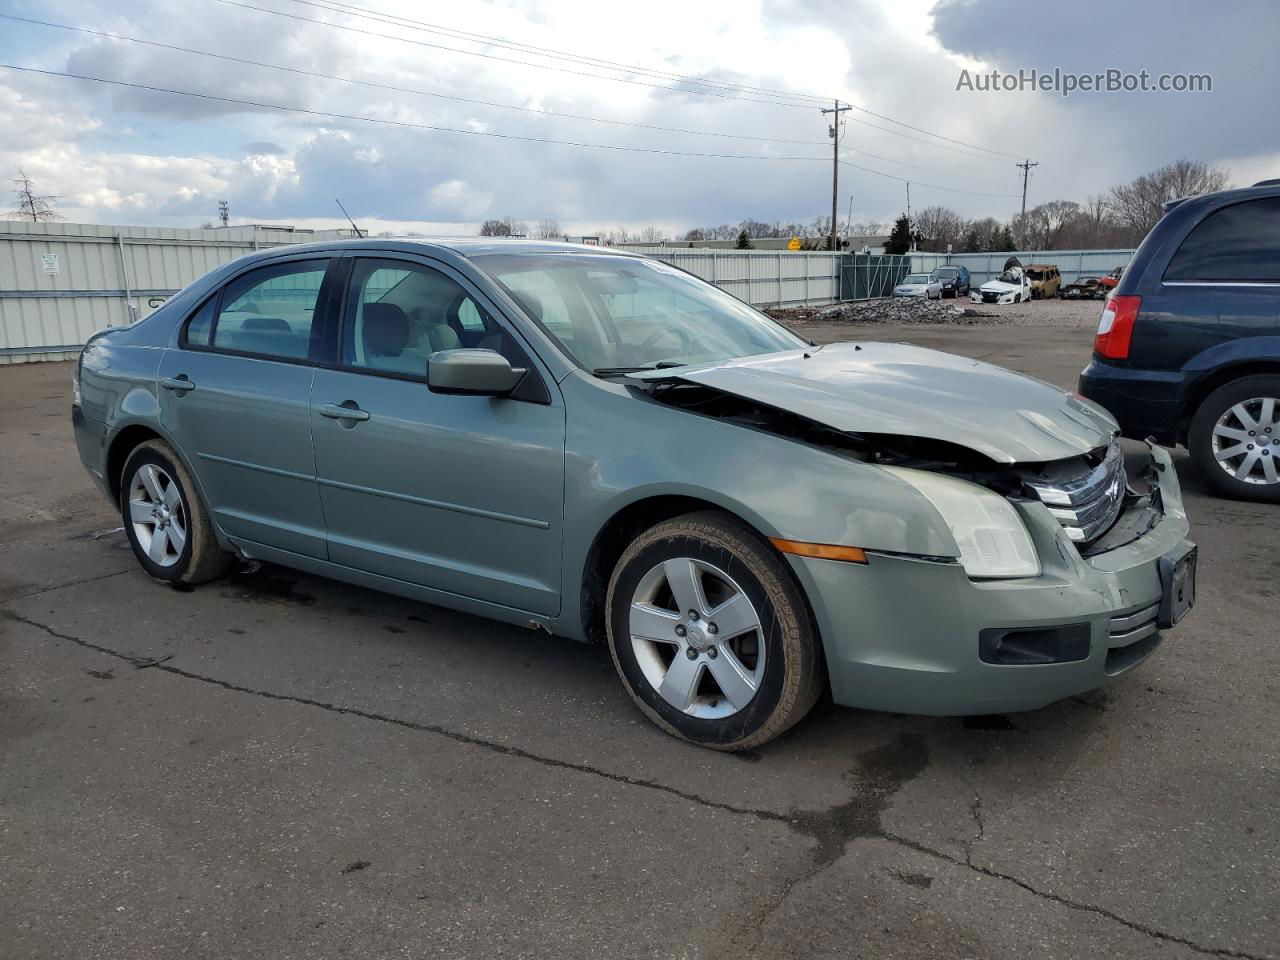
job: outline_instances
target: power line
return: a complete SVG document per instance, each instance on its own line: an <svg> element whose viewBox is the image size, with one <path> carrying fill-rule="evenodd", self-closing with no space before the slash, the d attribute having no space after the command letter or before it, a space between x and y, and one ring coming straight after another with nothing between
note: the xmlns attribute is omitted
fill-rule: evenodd
<svg viewBox="0 0 1280 960"><path fill-rule="evenodd" d="M259 61L83 27L0 13L0 18L137 44L310 77L335 81L396 92L437 98L552 117L585 121L688 135L708 136L771 143L825 146L824 142L768 137L671 127L539 109L425 90L330 74Z"/></svg>
<svg viewBox="0 0 1280 960"><path fill-rule="evenodd" d="M912 180L869 168L844 160L839 160L840 164L849 167L898 181L945 191L977 196L1003 198L1016 198L1017 194L1000 194L974 191L922 182L917 180Z"/></svg>
<svg viewBox="0 0 1280 960"><path fill-rule="evenodd" d="M212 101L319 117L411 129L418 129L505 140L659 155L761 161L824 161L821 157L754 154L730 154L672 150L657 148L571 141L451 127L322 111L305 108L190 91L61 71L0 63L0 69L87 81L103 84ZM983 193L932 184L920 184L940 190L980 196L1011 197L1016 195ZM902 178L840 159L841 164L871 174L905 182Z"/></svg>
<svg viewBox="0 0 1280 960"><path fill-rule="evenodd" d="M584 76L671 92L687 93L729 100L784 107L812 109L817 101L831 98L808 94L799 94L771 90L767 94L786 99L765 99L737 96L710 90L686 89L675 90L667 84L651 83L633 79L605 76L546 64L536 63L431 43L425 41L367 30L347 24L341 24L257 6L237 0L215 0L227 5L323 26L460 54L580 76ZM851 103L854 110L949 143L999 157L1017 159L1014 155L945 136ZM386 19L325 6L312 0L292 0L312 7L398 26L422 23L408 18ZM499 38L487 38L484 42L499 44L510 43ZM885 132L917 139L887 128L874 127ZM683 82L700 82L695 78L675 76ZM756 88L764 92L768 88ZM339 0L328 0L333 4Z"/></svg>
<svg viewBox="0 0 1280 960"><path fill-rule="evenodd" d="M596 143L555 139L503 133L330 112L266 102L243 99L74 73L0 63L0 68L43 75L90 81L98 83L252 107L333 119L498 139L628 152L677 156L751 160L810 161L824 158L757 154L730 154L672 150L659 148Z"/></svg>
<svg viewBox="0 0 1280 960"><path fill-rule="evenodd" d="M497 46L544 57L684 82L757 93L778 95L789 99L806 98L816 101L823 99L817 96L720 80L701 78L598 58L464 30L334 0L324 0L323 4L307 0L290 0L292 2L353 16L407 25L417 30L488 45Z"/></svg>
<svg viewBox="0 0 1280 960"><path fill-rule="evenodd" d="M956 174L945 170L907 163L895 158L886 157L854 148L843 148L848 152L878 160L898 166L914 169L949 177L981 183L996 185L995 181Z"/></svg>
<svg viewBox="0 0 1280 960"><path fill-rule="evenodd" d="M526 44L491 35L475 33L385 12L373 10L339 0L290 0L294 3L379 22L409 25L413 29L532 53L549 58L599 65L610 69L621 70L674 80L774 96L791 100L804 99L814 105L833 99L827 95L809 94L700 78L596 58L586 57L566 51ZM853 104L849 104L853 109L881 120L961 146L1016 160L1015 155L948 137Z"/></svg>
<svg viewBox="0 0 1280 960"><path fill-rule="evenodd" d="M471 51L401 36L368 30L347 24L342 24L252 5L234 0L215 0L223 4L298 21L361 34L480 58L580 76L671 92L688 93L727 100L763 104L773 106L812 109L809 102L788 102L736 96L711 91L691 89L676 91L666 84L648 83L644 81L573 70L548 64L541 64L475 51Z"/></svg>

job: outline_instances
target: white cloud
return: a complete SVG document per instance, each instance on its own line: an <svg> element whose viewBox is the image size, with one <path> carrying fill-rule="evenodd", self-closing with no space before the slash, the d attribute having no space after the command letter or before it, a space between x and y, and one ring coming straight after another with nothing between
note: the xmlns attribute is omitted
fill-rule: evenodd
<svg viewBox="0 0 1280 960"><path fill-rule="evenodd" d="M360 221L422 223L474 222L490 216L554 217L579 229L729 222L740 218L810 220L830 208L829 140L815 105L773 105L697 95L688 83L678 93L645 85L664 81L587 62L570 63L398 26L301 9L294 12L389 36L379 37L213 4L143 0L108 13L91 0L60 0L56 19L167 43L397 87L389 90L84 36L17 26L10 31L31 62L142 83L360 117L469 130L471 135L331 118L13 73L0 84L0 165L23 164L42 190L66 196L64 214L78 219L194 225L215 215L217 200L228 199L238 220L325 221L338 195ZM1010 216L1020 184L1013 159L1028 154L1039 161L1030 202L1088 195L1182 155L1205 160L1226 153L1239 181L1272 173L1280 142L1267 125L1238 120L1250 98L1231 88L1230 66L1218 66L1212 116L1190 125L1168 119L1185 102L956 93L959 68L1079 56L1070 32L1026 35L1008 49L989 40L990 31L1006 25L1017 0L985 0L934 7L934 0L905 0L888 7L863 0L655 0L643 5L509 0L429 7L412 0L381 0L386 12L594 58L755 87L831 93L907 123L1015 156L999 157L936 140L864 113L849 114L845 143L851 161L913 180L912 204L946 203L967 215ZM904 206L902 183L842 167L839 208L858 220L891 218ZM813 157L812 161L733 160L560 146L487 134L700 153ZM1106 8L1130 62L1139 64L1159 52L1144 50L1146 32L1120 29L1139 14ZM624 122L599 123L487 106L486 101ZM794 141L785 143L663 132L627 123ZM1238 34L1235 46L1260 50L1271 34L1262 29ZM1268 89L1269 56L1250 89ZM1006 196L983 197L937 189L938 185ZM465 97L472 103L416 94L414 90ZM440 47L467 48L486 57L452 53ZM1248 63L1246 49L1230 57Z"/></svg>

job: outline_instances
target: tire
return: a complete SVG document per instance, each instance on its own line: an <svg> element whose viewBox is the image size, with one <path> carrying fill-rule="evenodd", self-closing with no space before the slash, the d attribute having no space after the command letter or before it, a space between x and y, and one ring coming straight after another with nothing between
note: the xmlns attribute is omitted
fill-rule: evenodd
<svg viewBox="0 0 1280 960"><path fill-rule="evenodd" d="M1233 381L1215 390L1200 404L1192 418L1188 435L1188 448L1198 469L1217 491L1233 498L1264 502L1280 502L1280 434L1280 375L1254 375ZM1239 446L1245 447L1238 454L1218 459ZM1266 402L1270 400L1270 416L1268 420Z"/></svg>
<svg viewBox="0 0 1280 960"><path fill-rule="evenodd" d="M715 512L698 512L658 524L640 535L625 551L612 572L606 599L608 640L615 667L629 695L646 716L668 734L714 749L730 751L757 747L780 735L809 713L825 685L825 662L808 604L785 563L772 546L739 521ZM733 616L734 634L717 627L717 612L723 623ZM683 607L693 605L696 619Z"/></svg>
<svg viewBox="0 0 1280 960"><path fill-rule="evenodd" d="M145 571L155 579L168 583L199 584L216 578L226 572L232 558L218 546L207 512L185 467L169 446L159 439L138 445L129 455L122 472L120 502L122 521L134 554Z"/></svg>

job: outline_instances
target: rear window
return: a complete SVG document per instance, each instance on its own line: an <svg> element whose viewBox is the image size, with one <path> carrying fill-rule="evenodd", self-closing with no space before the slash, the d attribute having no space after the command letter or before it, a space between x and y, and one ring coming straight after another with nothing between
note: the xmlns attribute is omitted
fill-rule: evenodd
<svg viewBox="0 0 1280 960"><path fill-rule="evenodd" d="M1198 224L1183 241L1166 270L1163 280L1173 282L1280 282L1280 196L1239 203L1214 211Z"/></svg>

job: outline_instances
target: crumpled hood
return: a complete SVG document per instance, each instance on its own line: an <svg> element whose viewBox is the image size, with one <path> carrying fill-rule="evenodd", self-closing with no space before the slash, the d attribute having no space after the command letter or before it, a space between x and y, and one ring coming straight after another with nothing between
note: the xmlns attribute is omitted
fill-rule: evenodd
<svg viewBox="0 0 1280 960"><path fill-rule="evenodd" d="M1012 292L1016 292L1022 289L1021 285L998 280L993 280L983 283L979 288L980 291L994 292L999 293Z"/></svg>
<svg viewBox="0 0 1280 960"><path fill-rule="evenodd" d="M1052 461L1077 456L1109 443L1119 429L1114 419L1100 406L1045 382L978 361L925 348L895 343L841 343L701 365L631 374L632 379L676 380L699 384L791 412L843 432L921 437L956 443L1003 463Z"/></svg>

